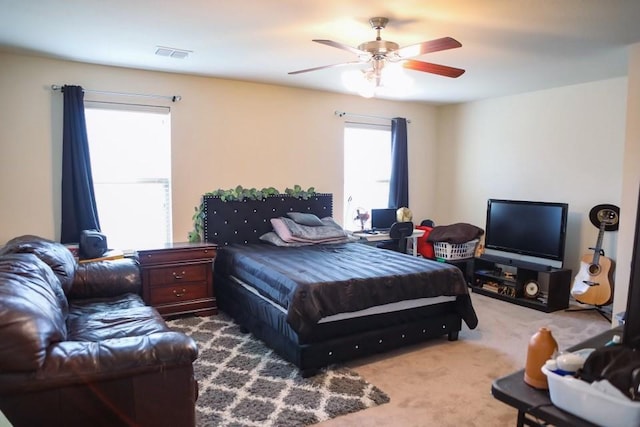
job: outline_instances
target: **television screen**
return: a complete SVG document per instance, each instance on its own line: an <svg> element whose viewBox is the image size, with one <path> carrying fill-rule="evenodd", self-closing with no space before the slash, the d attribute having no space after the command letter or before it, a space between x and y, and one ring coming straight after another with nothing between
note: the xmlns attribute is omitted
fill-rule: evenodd
<svg viewBox="0 0 640 427"><path fill-rule="evenodd" d="M489 199L487 209L485 248L558 261L563 261L564 255L568 204L560 203Z"/></svg>

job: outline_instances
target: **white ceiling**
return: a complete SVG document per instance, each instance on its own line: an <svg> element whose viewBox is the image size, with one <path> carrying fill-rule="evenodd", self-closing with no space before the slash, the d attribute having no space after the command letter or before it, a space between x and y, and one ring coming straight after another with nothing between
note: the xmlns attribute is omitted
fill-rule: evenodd
<svg viewBox="0 0 640 427"><path fill-rule="evenodd" d="M407 70L414 81L412 93L397 99L435 103L462 102L627 75L627 46L640 41L640 0L244 0L0 0L0 49L30 53L84 62L260 82L346 93L341 81L341 73L350 67L332 68L291 76L289 71L357 60L351 52L312 42L311 39L329 39L355 47L363 42L376 39L368 21L369 17L382 16L391 19L381 38L405 46L450 35L462 43L461 48L424 55L415 59L466 69L466 73L456 79ZM182 60L154 55L157 45L193 51L187 59Z"/></svg>

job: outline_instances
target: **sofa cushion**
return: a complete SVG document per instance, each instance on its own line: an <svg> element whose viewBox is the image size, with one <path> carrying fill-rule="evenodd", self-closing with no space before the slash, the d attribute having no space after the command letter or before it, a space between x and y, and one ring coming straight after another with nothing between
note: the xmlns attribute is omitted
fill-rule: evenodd
<svg viewBox="0 0 640 427"><path fill-rule="evenodd" d="M32 254L21 253L0 256L0 372L17 371L31 371L39 369L43 364L46 357L46 351L50 344L65 340L67 335L65 320L67 306L58 279L49 266Z"/></svg>
<svg viewBox="0 0 640 427"><path fill-rule="evenodd" d="M68 340L73 341L90 341L95 342L115 338L121 338L147 335L158 332L166 332L170 331L165 322L154 308L146 306L125 309L111 310L89 314L82 316L70 316L67 321L68 335Z"/></svg>
<svg viewBox="0 0 640 427"><path fill-rule="evenodd" d="M93 298L69 300L69 313L68 318L80 317L90 315L100 314L105 312L123 310L145 306L145 304L139 295L130 293L115 297Z"/></svg>
<svg viewBox="0 0 640 427"><path fill-rule="evenodd" d="M65 294L70 290L74 277L76 269L76 262L72 254L64 245L38 236L30 235L24 235L12 239L6 243L5 247L0 248L0 255L11 253L33 253L51 268L58 278Z"/></svg>

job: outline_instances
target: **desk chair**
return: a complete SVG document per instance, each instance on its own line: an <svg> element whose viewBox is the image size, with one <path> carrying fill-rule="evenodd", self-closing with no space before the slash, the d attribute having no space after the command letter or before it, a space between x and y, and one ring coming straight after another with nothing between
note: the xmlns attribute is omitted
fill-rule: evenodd
<svg viewBox="0 0 640 427"><path fill-rule="evenodd" d="M379 248L397 251L397 252L406 253L407 247L407 238L413 234L414 227L412 222L395 222L391 227L389 233L390 240L384 241L376 245Z"/></svg>

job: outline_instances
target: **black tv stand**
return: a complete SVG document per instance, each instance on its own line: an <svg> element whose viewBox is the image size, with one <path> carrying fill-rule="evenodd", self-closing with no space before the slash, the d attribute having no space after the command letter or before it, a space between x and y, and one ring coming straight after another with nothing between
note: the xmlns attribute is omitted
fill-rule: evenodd
<svg viewBox="0 0 640 427"><path fill-rule="evenodd" d="M550 312L569 308L569 301L571 277L571 270L567 269L555 268L550 266L493 255L484 254L474 259L474 272L471 287L473 292L541 311ZM535 297L527 297L524 290L526 284L533 281L540 287L541 293Z"/></svg>

